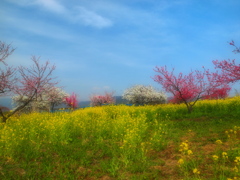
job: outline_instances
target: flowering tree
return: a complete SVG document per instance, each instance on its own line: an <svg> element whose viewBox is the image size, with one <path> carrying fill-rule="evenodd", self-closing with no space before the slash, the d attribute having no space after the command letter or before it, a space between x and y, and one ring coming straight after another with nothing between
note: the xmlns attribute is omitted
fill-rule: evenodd
<svg viewBox="0 0 240 180"><path fill-rule="evenodd" d="M235 47L236 48L232 51L235 53L240 53L240 47L238 47L236 46L234 41L232 40L229 44Z"/></svg>
<svg viewBox="0 0 240 180"><path fill-rule="evenodd" d="M224 85L221 86L223 87L210 89L209 90L204 93L203 92L202 99L221 99L225 98L229 96L229 91L230 93L231 88L228 84L224 84ZM179 104L180 103L184 103L183 99L181 98L180 93L178 93L171 98L169 100L170 103L175 103ZM191 92L190 94L187 90L184 98L187 99L191 99Z"/></svg>
<svg viewBox="0 0 240 180"><path fill-rule="evenodd" d="M188 91L184 90L184 88L182 88L182 91L184 91L184 95L182 99L181 96L182 95L178 92L174 92L176 93L172 96L174 97L169 98L169 102L172 103L181 104L179 103L184 103L183 98L188 100L192 98L192 93Z"/></svg>
<svg viewBox="0 0 240 180"><path fill-rule="evenodd" d="M51 87L48 89L50 89L47 95L47 101L48 101L50 106L50 110L53 111L55 106L57 106L63 103L69 95L60 88L55 87Z"/></svg>
<svg viewBox="0 0 240 180"><path fill-rule="evenodd" d="M184 75L181 73L178 74L178 76L174 75L174 69L171 70L173 71L168 71L166 66L162 66L164 67L156 67L155 72L159 73L159 75L155 75L154 79L157 83L161 84L165 91L171 93L175 99L176 100L180 102L184 102L187 107L189 113L193 111L193 107L198 100L205 97L207 93L211 93L215 91L219 88L223 87L227 84L223 82L218 81L220 76L217 72L215 73L210 73L209 70L204 70L203 72L199 71L193 71L188 74L189 75Z"/></svg>
<svg viewBox="0 0 240 180"><path fill-rule="evenodd" d="M6 58L13 53L15 49L11 47L11 44L7 44L1 41L0 42L0 64L4 65L3 66L3 68L0 68L0 96L4 96L12 90L13 86L16 81L15 72L16 69L12 67L8 67L7 63L5 61Z"/></svg>
<svg viewBox="0 0 240 180"><path fill-rule="evenodd" d="M220 77L222 82L223 81L224 81L228 83L233 83L239 80L240 80L240 64L236 64L235 61L236 60L226 60L220 61L217 60L213 61L213 63L215 66L215 68L221 69L223 74L224 75ZM234 42L233 40L232 42L228 43L236 48L232 51L235 53L240 53L240 47L237 47Z"/></svg>
<svg viewBox="0 0 240 180"><path fill-rule="evenodd" d="M115 98L113 96L114 93L105 92L105 95L93 95L90 97L91 105L92 106L101 106L105 104L113 104L115 102Z"/></svg>
<svg viewBox="0 0 240 180"><path fill-rule="evenodd" d="M12 47L11 44L7 44L4 42L0 41L0 62L2 62L2 63L7 65L7 63L5 61L6 58L14 52L15 48Z"/></svg>
<svg viewBox="0 0 240 180"><path fill-rule="evenodd" d="M78 108L76 107L78 106L77 95L75 93L71 93L73 94L67 97L65 97L65 102L69 108L70 107L72 109Z"/></svg>
<svg viewBox="0 0 240 180"><path fill-rule="evenodd" d="M29 112L33 111L33 107L36 109L42 110L53 111L54 107L63 103L68 94L64 92L61 88L53 87L47 87L48 91L45 91L43 92L39 95L37 100L35 99L26 105L22 110L26 111L24 112ZM23 96L17 95L12 97L13 104L17 107L18 107L26 103L27 100L28 102L28 98L27 96Z"/></svg>
<svg viewBox="0 0 240 180"><path fill-rule="evenodd" d="M48 61L44 64L42 66L39 62L39 58L32 56L33 65L32 66L28 68L21 66L15 70L19 73L19 77L18 81L11 82L10 91L18 96L26 98L24 101L24 103L15 108L13 111L6 114L5 115L0 107L0 115L2 118L2 122L6 122L6 120L17 112L21 110L31 102L32 102L33 109L37 109L37 105L33 102L37 102L40 97L41 99L41 94L48 91L47 87L51 87L58 83L50 76L52 76L52 72L55 70L55 66L50 66L49 62Z"/></svg>
<svg viewBox="0 0 240 180"><path fill-rule="evenodd" d="M162 92L159 92L155 90L152 86L136 85L126 90L123 95L123 99L125 99L129 101L134 104L140 105L149 104L161 104L166 103L166 99L167 99L166 95Z"/></svg>
<svg viewBox="0 0 240 180"><path fill-rule="evenodd" d="M203 99L221 99L225 98L229 96L229 91L230 93L231 87L227 84L223 84L225 85L221 85L223 86L219 88L216 88L211 91L206 92L203 96Z"/></svg>

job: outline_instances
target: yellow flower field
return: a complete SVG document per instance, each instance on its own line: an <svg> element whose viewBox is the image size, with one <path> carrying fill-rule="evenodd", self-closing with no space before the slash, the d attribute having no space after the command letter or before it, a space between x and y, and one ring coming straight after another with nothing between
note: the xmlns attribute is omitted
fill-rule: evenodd
<svg viewBox="0 0 240 180"><path fill-rule="evenodd" d="M195 105L193 113L189 114L184 104L167 104L152 106L140 106L112 105L79 109L71 112L41 113L23 114L13 117L5 124L0 124L0 179L107 179L228 179L240 178L240 117L240 97L221 100L206 100L200 101Z"/></svg>

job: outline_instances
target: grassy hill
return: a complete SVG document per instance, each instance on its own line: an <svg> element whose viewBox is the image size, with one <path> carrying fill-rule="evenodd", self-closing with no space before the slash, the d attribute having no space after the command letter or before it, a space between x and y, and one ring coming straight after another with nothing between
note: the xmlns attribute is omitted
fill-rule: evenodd
<svg viewBox="0 0 240 180"><path fill-rule="evenodd" d="M0 179L6 180L11 179L100 179L104 180L119 179L132 180L136 179L189 180L220 180L240 179L240 96L223 100L206 100L197 102L192 113L188 113L184 104L166 104L155 106L128 106L122 105L85 108L70 112L24 114L11 118L6 124L0 123Z"/></svg>

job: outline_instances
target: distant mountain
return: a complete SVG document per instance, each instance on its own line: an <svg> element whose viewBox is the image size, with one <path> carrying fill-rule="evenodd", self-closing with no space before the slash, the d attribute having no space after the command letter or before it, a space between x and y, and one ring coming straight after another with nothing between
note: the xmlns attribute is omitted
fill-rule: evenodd
<svg viewBox="0 0 240 180"><path fill-rule="evenodd" d="M0 106L7 107L7 108L12 109L12 103L11 105L12 101L10 97L0 97Z"/></svg>
<svg viewBox="0 0 240 180"><path fill-rule="evenodd" d="M89 107L90 105L90 101L80 101L78 105L79 105L80 109L82 107Z"/></svg>
<svg viewBox="0 0 240 180"><path fill-rule="evenodd" d="M3 106L8 108L11 109L13 108L11 103L12 103L11 97L0 97L0 106ZM115 98L115 104L128 104L128 101L124 99L122 99L122 96L117 96L113 97ZM89 107L91 102L89 101L80 101L79 104L80 109L82 107Z"/></svg>
<svg viewBox="0 0 240 180"><path fill-rule="evenodd" d="M122 96L115 96L115 100L116 100L115 104L128 104L128 101L122 98Z"/></svg>
<svg viewBox="0 0 240 180"><path fill-rule="evenodd" d="M115 100L115 104L128 104L128 101L124 99L122 99L122 96L114 96ZM91 106L91 102L89 101L80 101L79 104L80 109L82 107L90 107Z"/></svg>

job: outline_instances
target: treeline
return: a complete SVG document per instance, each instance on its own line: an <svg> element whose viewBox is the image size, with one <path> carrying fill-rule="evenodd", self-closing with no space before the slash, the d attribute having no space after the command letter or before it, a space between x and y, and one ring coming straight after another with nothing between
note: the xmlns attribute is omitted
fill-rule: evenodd
<svg viewBox="0 0 240 180"><path fill-rule="evenodd" d="M174 68L170 70L165 66L160 67L156 66L154 70L156 74L152 79L159 84L160 84L164 91L159 91L150 86L136 85L126 90L122 96L126 100L131 104L142 105L148 104L152 105L166 103L168 102L165 92L172 94L172 97L169 102L174 103L184 103L186 106L189 113L192 112L194 106L199 99L211 99L226 98L229 94L232 84L236 82L240 79L240 64L236 64L234 60L224 60L220 61L216 60L213 63L216 70L212 71L203 67L202 71L198 70L192 71L185 75L181 73L177 74L174 73ZM77 108L79 103L75 93L69 94L63 91L63 89L57 86L58 80L52 75L56 67L55 65L50 65L50 62L40 63L40 58L32 55L32 65L28 67L21 66L17 67L9 67L6 60L15 50L10 44L0 41L0 62L1 66L0 71L0 96L4 96L11 95L15 108L7 113L6 112L6 107L0 105L0 115L2 122L6 122L8 118L9 118L18 112L47 111L51 111L57 106L64 104L68 108L73 110ZM105 92L105 94L99 95L92 95L90 98L91 106L101 106L105 104L115 104L114 92ZM240 48L235 45L234 41L228 43L235 48L232 52L237 53L240 53Z"/></svg>

